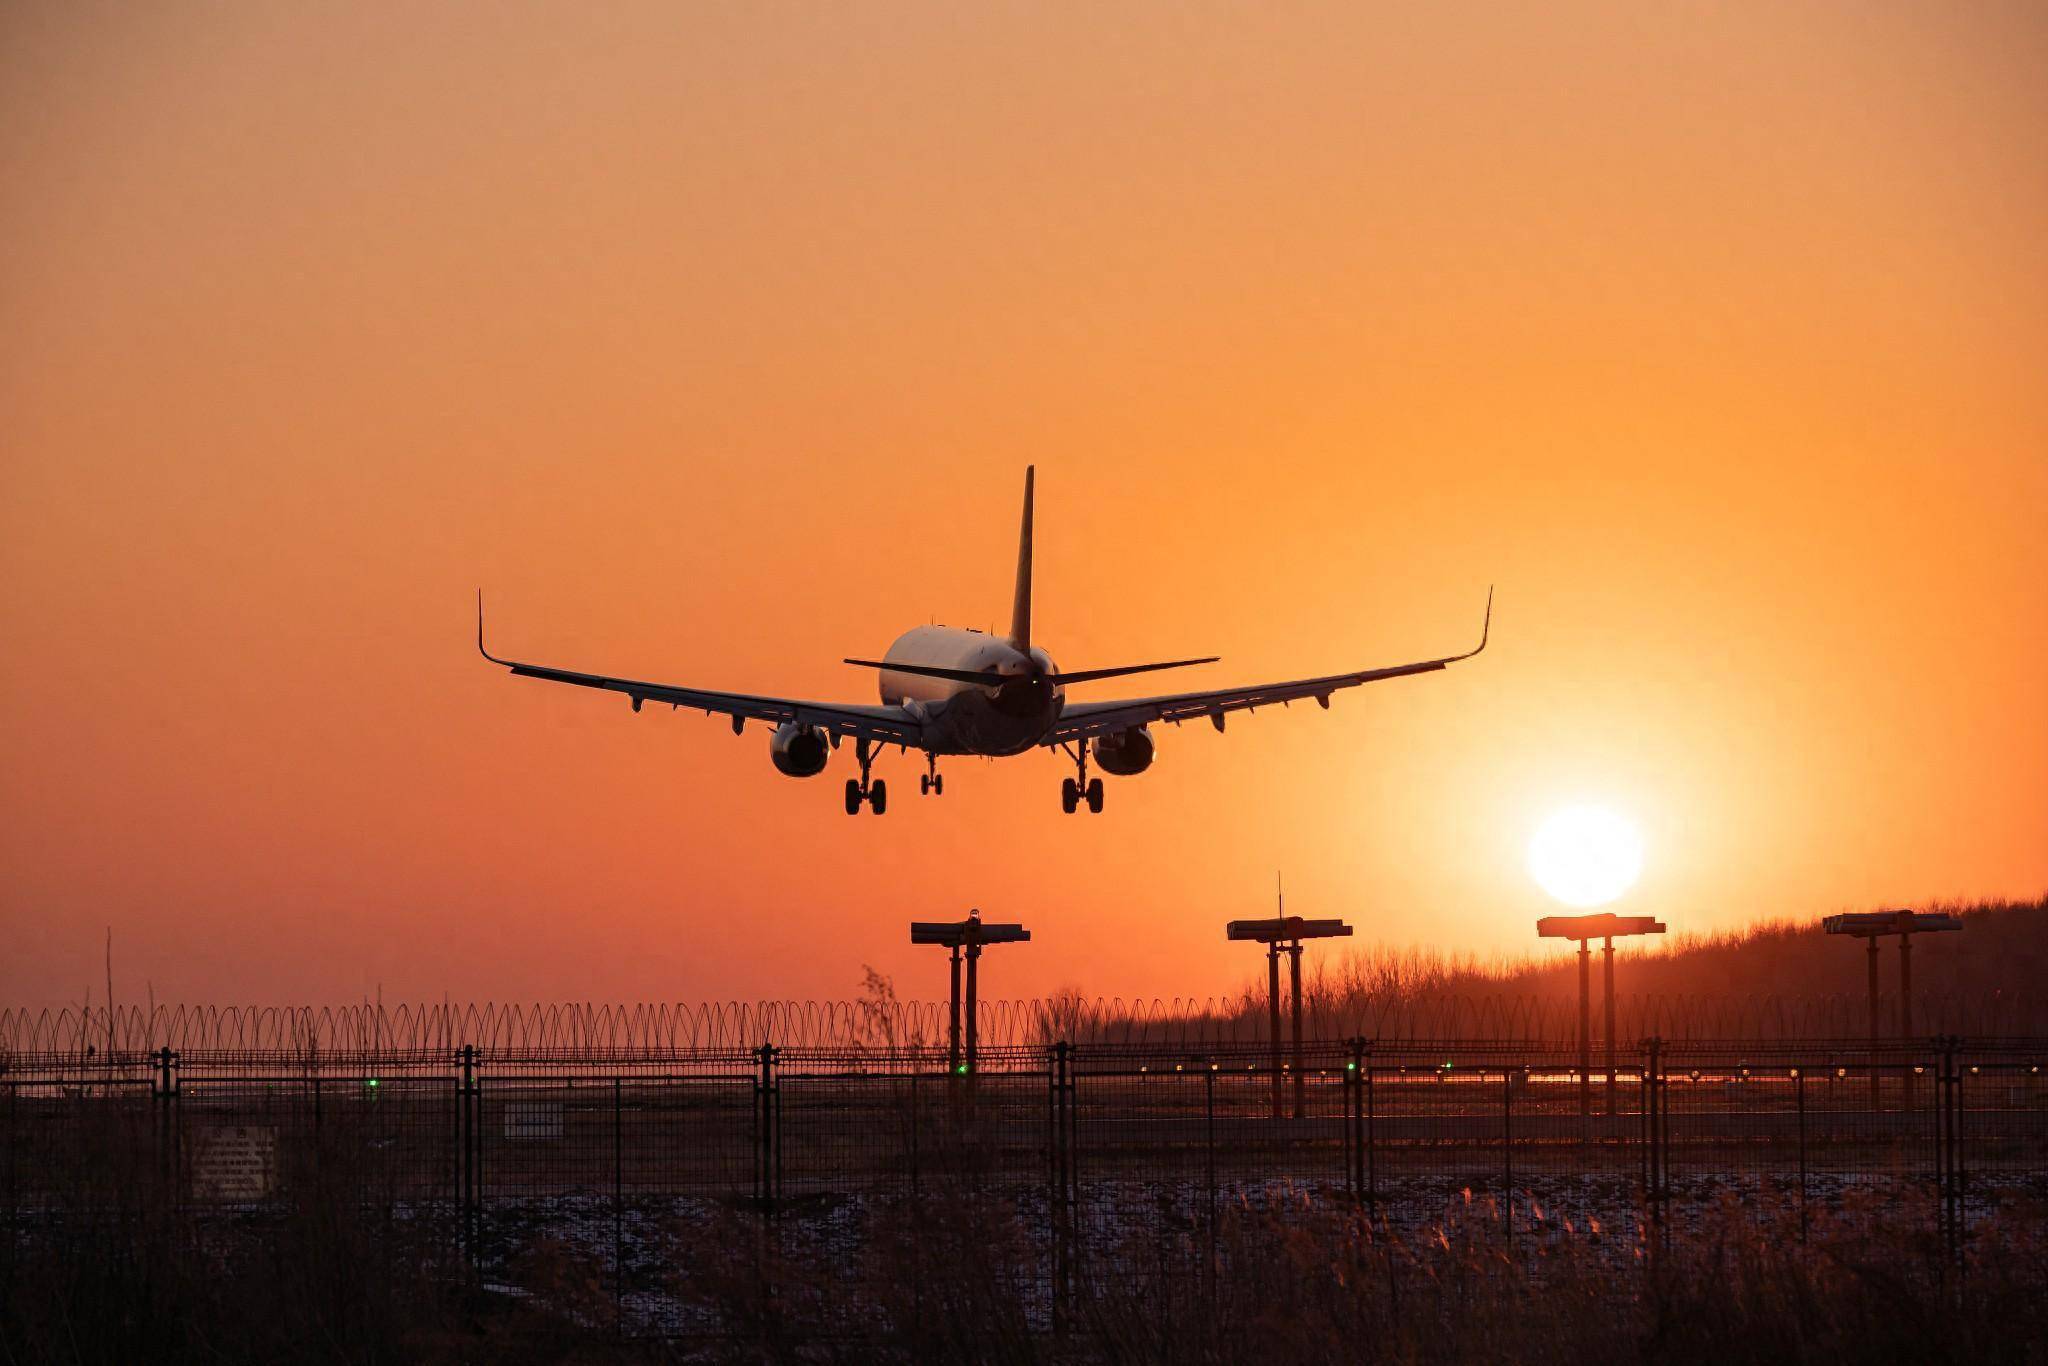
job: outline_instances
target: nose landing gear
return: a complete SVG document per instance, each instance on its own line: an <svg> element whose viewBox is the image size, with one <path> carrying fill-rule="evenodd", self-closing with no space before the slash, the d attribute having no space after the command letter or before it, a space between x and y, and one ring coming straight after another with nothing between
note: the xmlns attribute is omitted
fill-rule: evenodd
<svg viewBox="0 0 2048 1366"><path fill-rule="evenodd" d="M1084 739L1077 746L1065 745L1061 746L1077 764L1077 777L1062 780L1061 799L1063 812L1073 814L1084 800L1091 814L1100 814L1104 804L1104 788L1100 776L1090 779L1087 774L1087 743Z"/></svg>
<svg viewBox="0 0 2048 1366"><path fill-rule="evenodd" d="M920 777L920 795L942 795L943 789L942 776L936 770L936 753L927 752L928 772Z"/></svg>
<svg viewBox="0 0 2048 1366"><path fill-rule="evenodd" d="M857 815L864 802L878 816L886 812L887 804L886 781L870 778L874 752L870 741L863 738L857 741L856 751L861 771L860 778L846 780L844 799L846 814Z"/></svg>

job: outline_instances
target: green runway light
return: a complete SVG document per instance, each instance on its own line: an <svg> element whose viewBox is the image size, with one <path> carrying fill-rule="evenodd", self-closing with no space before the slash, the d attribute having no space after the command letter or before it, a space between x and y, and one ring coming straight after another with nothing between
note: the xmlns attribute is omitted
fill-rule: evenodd
<svg viewBox="0 0 2048 1366"><path fill-rule="evenodd" d="M1355 1062L1347 1062L1346 1067L1347 1071L1357 1071L1357 1063Z"/></svg>
<svg viewBox="0 0 2048 1366"><path fill-rule="evenodd" d="M379 1078L367 1078L365 1083L366 1087L373 1089L379 1087Z"/></svg>
<svg viewBox="0 0 2048 1366"><path fill-rule="evenodd" d="M966 1074L968 1071L968 1065L964 1063L958 1065L956 1071L960 1074Z"/></svg>

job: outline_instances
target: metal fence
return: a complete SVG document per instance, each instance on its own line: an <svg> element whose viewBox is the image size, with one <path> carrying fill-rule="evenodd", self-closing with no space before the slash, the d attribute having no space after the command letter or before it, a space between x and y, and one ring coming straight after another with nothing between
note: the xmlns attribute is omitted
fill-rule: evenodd
<svg viewBox="0 0 2048 1366"><path fill-rule="evenodd" d="M1586 1226L1625 1245L1726 1207L1806 1223L1862 1199L1954 1247L1986 1213L2048 1192L2048 1040L1941 1037L1880 1046L1854 1040L1644 1042L1618 1050L1613 1071L1585 1069L1577 1043L1347 1039L1306 1044L1299 1055L1232 1043L1174 1046L1075 1043L985 1048L972 1068L927 1048L608 1050L586 1057L564 1049L184 1050L12 1053L0 1074L0 1193L14 1238L78 1210L152 1190L192 1218L256 1219L324 1183L452 1243L471 1265L497 1266L543 1238L567 1246L601 1274L621 1317L656 1331L686 1331L665 1285L677 1228L782 1240L787 1254L843 1268L896 1221L927 1219L970 1193L1004 1201L1030 1236L1042 1294L1150 1239L1212 1240L1231 1217L1354 1208L1391 1228L1441 1228L1450 1210L1507 1244Z"/></svg>

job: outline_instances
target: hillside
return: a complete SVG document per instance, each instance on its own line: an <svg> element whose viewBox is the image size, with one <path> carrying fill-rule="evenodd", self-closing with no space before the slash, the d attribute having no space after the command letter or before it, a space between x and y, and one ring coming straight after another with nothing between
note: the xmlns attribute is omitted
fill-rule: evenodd
<svg viewBox="0 0 2048 1366"><path fill-rule="evenodd" d="M1725 935L1683 936L1650 947L1616 946L1620 1033L1861 1035L1868 1027L1866 954L1863 942L1824 934L1818 916L1813 921L1768 923ZM1561 944L1540 959L1492 963L1427 954L1366 950L1341 957L1312 979L1309 1001L1326 1028L1378 1033L1430 1029L1449 1033L1557 1034L1575 1029L1577 970L1571 949ZM1959 915L1966 924L1961 932L1917 936L1913 953L1914 1032L2048 1033L2048 898L2038 902L1922 906ZM1899 963L1895 937L1880 940L1881 1018L1890 1030L1898 1009ZM1240 999L1248 1006L1263 1005L1263 983L1252 983ZM1597 1001L1601 978L1596 944L1593 983Z"/></svg>

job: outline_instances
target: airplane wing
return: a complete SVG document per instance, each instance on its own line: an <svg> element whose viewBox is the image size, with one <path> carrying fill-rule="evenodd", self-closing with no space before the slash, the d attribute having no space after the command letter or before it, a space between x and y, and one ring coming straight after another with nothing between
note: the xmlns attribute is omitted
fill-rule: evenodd
<svg viewBox="0 0 2048 1366"><path fill-rule="evenodd" d="M478 629L478 650L488 661L506 667L514 675L616 692L629 697L636 713L646 701L730 716L737 732L749 719L779 724L793 721L818 727L836 736L849 736L874 742L921 747L923 723L900 707L816 702L706 690L573 671L512 661L493 656L485 649L480 601Z"/></svg>
<svg viewBox="0 0 2048 1366"><path fill-rule="evenodd" d="M1448 665L1475 656L1485 648L1490 630L1491 590L1480 643L1471 651L1449 657L1322 677L1253 686L1134 699L1068 705L1042 744L1056 746L1157 721L1175 723L1207 717L1220 732L1227 713L1311 698L1327 709L1332 692L1372 682L1441 670Z"/></svg>

